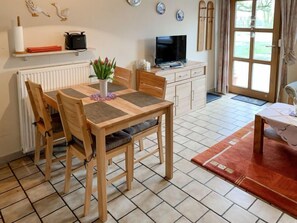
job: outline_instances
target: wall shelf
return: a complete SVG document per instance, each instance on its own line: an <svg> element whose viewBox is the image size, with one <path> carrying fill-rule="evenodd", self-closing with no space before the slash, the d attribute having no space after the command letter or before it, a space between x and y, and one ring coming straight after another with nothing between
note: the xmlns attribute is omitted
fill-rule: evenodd
<svg viewBox="0 0 297 223"><path fill-rule="evenodd" d="M29 53L19 54L13 53L12 56L17 58L21 58L25 61L27 61L29 57L45 56L52 55L70 54L76 54L74 55L79 56L80 53L82 53L95 50L95 48L86 48L88 49L75 50L71 50L53 51L47 52L33 53Z"/></svg>

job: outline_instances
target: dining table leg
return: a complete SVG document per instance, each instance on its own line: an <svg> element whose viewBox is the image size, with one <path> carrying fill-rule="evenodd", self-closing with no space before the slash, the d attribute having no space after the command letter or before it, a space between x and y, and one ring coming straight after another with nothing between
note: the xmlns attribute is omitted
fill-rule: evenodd
<svg viewBox="0 0 297 223"><path fill-rule="evenodd" d="M106 159L105 138L105 129L99 129L96 135L96 149L97 169L97 181L98 201L98 212L100 221L103 222L107 221L107 202L106 181Z"/></svg>
<svg viewBox="0 0 297 223"><path fill-rule="evenodd" d="M254 144L253 151L257 153L263 153L263 146L264 128L264 122L263 118L259 115L256 114L255 117L254 126Z"/></svg>
<svg viewBox="0 0 297 223"><path fill-rule="evenodd" d="M168 180L172 179L173 177L173 104L167 108L165 115L165 153L166 151L165 158L165 176L166 174L165 178Z"/></svg>

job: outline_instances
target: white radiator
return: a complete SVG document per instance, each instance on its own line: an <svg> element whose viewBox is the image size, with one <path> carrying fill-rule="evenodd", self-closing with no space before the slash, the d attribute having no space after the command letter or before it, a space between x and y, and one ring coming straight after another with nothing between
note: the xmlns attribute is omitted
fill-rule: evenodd
<svg viewBox="0 0 297 223"><path fill-rule="evenodd" d="M20 120L21 146L24 153L34 150L35 141L35 128L32 124L34 121L34 117L25 84L25 81L28 79L34 82L41 84L43 91L47 91L54 90L61 87L65 87L81 83L91 82L89 78L90 72L90 62L84 62L80 63L61 65L30 69L23 69L18 71L17 79L18 87L19 112Z"/></svg>

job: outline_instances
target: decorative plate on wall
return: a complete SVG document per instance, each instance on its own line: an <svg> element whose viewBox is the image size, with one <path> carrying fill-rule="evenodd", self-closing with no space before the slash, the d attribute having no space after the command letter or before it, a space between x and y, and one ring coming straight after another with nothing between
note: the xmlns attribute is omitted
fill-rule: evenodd
<svg viewBox="0 0 297 223"><path fill-rule="evenodd" d="M183 21L184 17L184 12L182 10L178 10L176 13L176 17L177 21Z"/></svg>
<svg viewBox="0 0 297 223"><path fill-rule="evenodd" d="M141 4L141 0L127 0L128 3L132 6L139 6Z"/></svg>
<svg viewBox="0 0 297 223"><path fill-rule="evenodd" d="M160 13L161 15L165 13L166 9L165 4L161 2L159 2L156 7L156 9L159 15Z"/></svg>

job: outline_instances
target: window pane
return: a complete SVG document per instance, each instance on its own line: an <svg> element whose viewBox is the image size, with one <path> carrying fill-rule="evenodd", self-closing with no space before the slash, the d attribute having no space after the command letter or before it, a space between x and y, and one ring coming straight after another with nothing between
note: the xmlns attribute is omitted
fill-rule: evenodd
<svg viewBox="0 0 297 223"><path fill-rule="evenodd" d="M249 58L250 52L250 32L235 32L234 43L234 55L232 56L239 58Z"/></svg>
<svg viewBox="0 0 297 223"><path fill-rule="evenodd" d="M273 28L274 14L275 1L273 0L257 0L256 3L256 28L265 28L269 29Z"/></svg>
<svg viewBox="0 0 297 223"><path fill-rule="evenodd" d="M271 61L272 47L272 33L262 33L256 32L255 35L254 55L254 59L267 61Z"/></svg>
<svg viewBox="0 0 297 223"><path fill-rule="evenodd" d="M247 62L234 61L233 68L232 81L232 85L244 88L247 88L248 86L248 79L249 67L249 63Z"/></svg>
<svg viewBox="0 0 297 223"><path fill-rule="evenodd" d="M252 81L252 90L261 91L259 92L269 93L270 81L270 65L260 64L253 64Z"/></svg>
<svg viewBox="0 0 297 223"><path fill-rule="evenodd" d="M252 2L251 0L249 1L237 1L235 7L235 27L238 28L246 28L250 27L251 23L252 9Z"/></svg>

